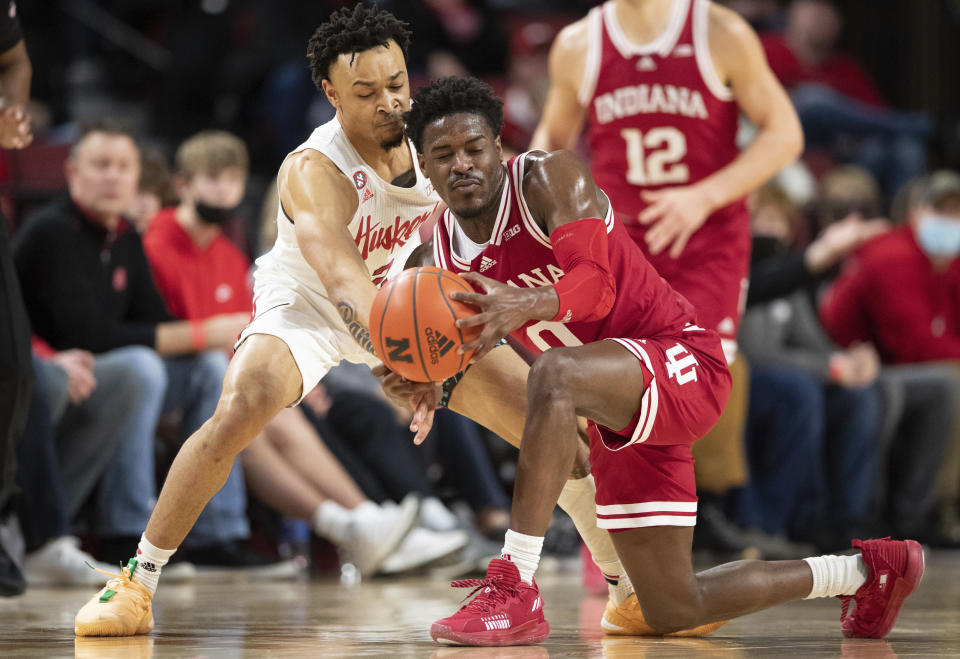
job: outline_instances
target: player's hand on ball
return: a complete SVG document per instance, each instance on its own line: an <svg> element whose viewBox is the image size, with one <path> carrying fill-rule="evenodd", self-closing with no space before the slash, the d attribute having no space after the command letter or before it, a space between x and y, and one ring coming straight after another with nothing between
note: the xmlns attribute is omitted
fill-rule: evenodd
<svg viewBox="0 0 960 659"><path fill-rule="evenodd" d="M478 337L461 345L459 350L462 354L477 349L472 361L478 361L498 344L506 335L522 326L531 319L550 320L556 315L559 305L559 299L553 287L519 288L507 285L473 272L460 274L465 279L482 289L484 293L453 292L449 295L451 299L478 307L480 312L472 316L458 319L455 324L461 328L483 326Z"/></svg>
<svg viewBox="0 0 960 659"><path fill-rule="evenodd" d="M674 259L679 257L690 238L703 224L714 207L700 186L692 185L655 191L641 191L641 197L648 205L639 215L639 223L650 226L644 237L651 254L658 254L670 246L669 256Z"/></svg>
<svg viewBox="0 0 960 659"><path fill-rule="evenodd" d="M442 386L438 383L421 383L408 380L390 370L382 364L372 368L372 374L380 380L383 389L388 398L396 404L402 406L409 405L414 413L410 425L410 430L415 433L414 442L417 446L425 440L432 426L435 411L439 404L442 394Z"/></svg>

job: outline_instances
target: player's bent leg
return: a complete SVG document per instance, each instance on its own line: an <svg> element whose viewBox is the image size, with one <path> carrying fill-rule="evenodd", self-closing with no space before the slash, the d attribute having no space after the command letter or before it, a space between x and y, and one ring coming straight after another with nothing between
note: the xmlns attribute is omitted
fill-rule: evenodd
<svg viewBox="0 0 960 659"><path fill-rule="evenodd" d="M659 526L614 532L614 542L624 564L636 587L636 594L645 619L655 634L669 634L684 630L702 629L707 634L712 625L796 599L838 596L843 601L842 628L844 635L881 638L890 631L906 597L919 585L924 569L924 556L919 544L912 540L896 541L885 539L853 542L861 553L853 556L824 556L795 561L770 562L751 560L733 562L694 574L690 558L692 527ZM850 601L855 601L854 613L847 613Z"/></svg>
<svg viewBox="0 0 960 659"><path fill-rule="evenodd" d="M288 348L281 340L269 335L256 334L249 337L241 346L230 365L225 376L222 395L212 418L184 443L172 465L146 530L146 535L156 547L178 547L206 503L221 487L232 467L234 459L278 412L299 398L302 384L300 373Z"/></svg>
<svg viewBox="0 0 960 659"><path fill-rule="evenodd" d="M527 408L527 377L530 369L526 362L510 347L501 347L492 351L468 370L453 392L450 401L450 409L470 418L494 432L516 447L520 445ZM596 492L595 484L590 474L588 448L580 441L574 465L557 504L570 516L596 563L621 601L629 594L630 585L617 583L623 572L608 533L597 527L594 497Z"/></svg>
<svg viewBox="0 0 960 659"><path fill-rule="evenodd" d="M765 562L749 560L730 563L696 574L693 570L691 556L693 527L658 526L618 531L612 534L619 554L635 586L637 597L644 616L655 634L667 634L727 620L808 595L812 587L811 570L804 561Z"/></svg>
<svg viewBox="0 0 960 659"><path fill-rule="evenodd" d="M550 628L543 615L543 602L533 577L538 562L542 540L556 503L574 464L578 448L577 415L582 414L619 428L627 426L635 414L643 389L644 375L636 360L622 347L609 341L572 348L554 348L542 354L531 368L527 383L527 415L524 427L509 531L504 546L504 557L491 562L486 580L471 582L453 582L456 587L478 586L478 596L452 616L437 621L431 628L431 635L437 642L478 645L515 645L536 643L546 639Z"/></svg>
<svg viewBox="0 0 960 659"><path fill-rule="evenodd" d="M178 547L211 497L222 487L237 455L276 413L299 398L302 384L298 368L286 345L275 337L257 334L250 337L242 345L228 368L221 397L214 415L182 446L170 470L144 536L156 551L168 556ZM81 608L75 619L75 633L79 636L126 636L151 632L153 628L152 603L153 589L145 585L148 576L143 572L143 584L138 578L139 561L135 558L98 593ZM156 573L156 567L144 564L143 569Z"/></svg>

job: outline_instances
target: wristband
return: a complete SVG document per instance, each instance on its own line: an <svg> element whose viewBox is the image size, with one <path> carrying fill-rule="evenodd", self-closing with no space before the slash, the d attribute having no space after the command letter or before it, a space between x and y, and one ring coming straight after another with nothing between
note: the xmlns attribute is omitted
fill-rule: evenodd
<svg viewBox="0 0 960 659"><path fill-rule="evenodd" d="M197 320L190 320L189 322L191 331L192 347L195 351L201 351L206 345L206 340L203 321Z"/></svg>

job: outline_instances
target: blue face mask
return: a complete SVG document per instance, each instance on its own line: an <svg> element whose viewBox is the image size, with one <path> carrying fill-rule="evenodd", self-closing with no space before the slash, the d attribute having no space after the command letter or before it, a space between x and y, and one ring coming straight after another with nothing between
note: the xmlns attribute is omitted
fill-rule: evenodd
<svg viewBox="0 0 960 659"><path fill-rule="evenodd" d="M917 229L917 237L919 245L930 256L936 258L953 258L960 255L960 220L949 217L932 214L925 214L920 218Z"/></svg>

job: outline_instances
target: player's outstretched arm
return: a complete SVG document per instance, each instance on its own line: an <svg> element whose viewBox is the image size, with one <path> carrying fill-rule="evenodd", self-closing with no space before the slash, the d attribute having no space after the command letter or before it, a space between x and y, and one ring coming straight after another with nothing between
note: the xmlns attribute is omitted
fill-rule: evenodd
<svg viewBox="0 0 960 659"><path fill-rule="evenodd" d="M739 108L758 128L758 137L732 162L702 182L716 208L738 199L760 186L798 157L803 150L803 137L801 125L788 95L768 65L762 46L756 34L746 21L734 11L711 4L708 16L708 32L711 53L718 75L729 84Z"/></svg>
<svg viewBox="0 0 960 659"><path fill-rule="evenodd" d="M305 258L317 273L348 330L359 345L370 353L375 354L369 331L369 313L376 291L366 267L347 228L358 204L354 187L327 157L314 150L306 150L289 156L281 168L279 176L280 201L284 210L294 222L298 244Z"/></svg>
<svg viewBox="0 0 960 659"><path fill-rule="evenodd" d="M556 38L550 50L549 63L550 84L541 119L532 137L530 148L551 151L558 149L572 149L576 144L586 117L586 109L580 104L578 93L584 73L588 40L588 23L584 18L564 28Z"/></svg>

